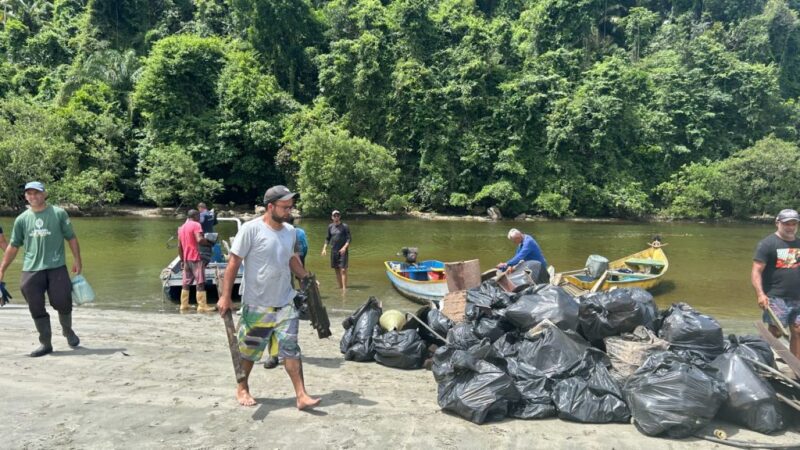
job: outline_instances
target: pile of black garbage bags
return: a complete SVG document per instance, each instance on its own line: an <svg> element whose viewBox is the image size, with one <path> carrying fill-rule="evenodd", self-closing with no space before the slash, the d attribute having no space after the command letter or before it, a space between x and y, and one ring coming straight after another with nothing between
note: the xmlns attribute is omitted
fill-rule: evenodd
<svg viewBox="0 0 800 450"><path fill-rule="evenodd" d="M509 293L490 280L467 292L466 321L454 325L433 308L425 319L442 334L446 333L446 342L437 342L431 370L438 385L438 402L441 408L478 424L503 418L538 419L556 416L563 419L585 423L632 422L645 435L681 438L696 434L716 416L766 434L785 428L788 411L780 404L771 385L758 375L754 361L774 367L771 348L761 338L744 336L725 339L719 322L682 302L660 312L650 294L641 288L625 288L573 297L560 287L545 284L526 286ZM341 349L347 359L361 360L374 359L387 365L400 360L405 369L412 359L402 349L412 348L412 341L428 342L414 330L380 334L376 305L369 302L344 322L346 331ZM414 353L415 364L425 358Z"/></svg>
<svg viewBox="0 0 800 450"><path fill-rule="evenodd" d="M447 318L438 309L427 307L422 308L415 314L416 319L407 322L401 330L384 331L379 323L383 311L379 301L374 297L370 297L368 301L357 309L354 313L343 321L345 332L340 342L340 349L346 360L362 362L374 361L389 367L401 369L421 369L426 361L430 361L433 353L439 345L444 345L445 341L435 336L446 337L448 332L453 326L453 322Z"/></svg>

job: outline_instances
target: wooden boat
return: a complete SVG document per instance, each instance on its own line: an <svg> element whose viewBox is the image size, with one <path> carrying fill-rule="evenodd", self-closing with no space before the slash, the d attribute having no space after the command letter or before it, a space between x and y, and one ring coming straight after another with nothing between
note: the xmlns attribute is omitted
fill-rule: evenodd
<svg viewBox="0 0 800 450"><path fill-rule="evenodd" d="M648 248L641 251L610 262L603 281L597 290L607 290L613 287L636 287L646 289L651 289L661 282L669 267L668 259L662 248L662 244L658 241L651 242ZM561 281L585 291L591 290L603 277L592 278L585 269L565 272L556 275Z"/></svg>
<svg viewBox="0 0 800 450"><path fill-rule="evenodd" d="M161 272L160 278L164 295L174 302L180 302L180 292L182 288L182 282L183 272L180 258L176 256ZM223 256L221 261L212 261L206 266L205 273L205 285L209 301L214 301L218 298L217 285L217 270L222 277L227 266L227 259ZM239 294L243 273L243 266L240 267L236 277L233 289L232 296L236 299L240 298ZM235 222L237 226L237 233L241 226L241 221L237 218L218 218L218 221L226 221ZM223 253L229 252L230 246L226 241L222 240L221 244L224 249ZM194 287L192 287L192 292L191 299L194 300ZM231 243L234 236L230 236Z"/></svg>
<svg viewBox="0 0 800 450"><path fill-rule="evenodd" d="M396 261L385 261L386 274L393 286L404 296L420 304L428 304L432 301L439 302L448 291L444 269L444 262L436 260L427 260L419 263L412 264Z"/></svg>

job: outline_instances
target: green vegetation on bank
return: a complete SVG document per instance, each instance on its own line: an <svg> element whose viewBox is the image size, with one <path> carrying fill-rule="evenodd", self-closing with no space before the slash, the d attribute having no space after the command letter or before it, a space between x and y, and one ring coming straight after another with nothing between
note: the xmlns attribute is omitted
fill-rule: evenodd
<svg viewBox="0 0 800 450"><path fill-rule="evenodd" d="M204 201L254 203L269 184L283 183L304 192L300 207L309 215L332 209L400 212L412 208L460 214L495 205L506 215L531 214L632 217L647 215L696 218L743 217L798 206L800 165L800 0L52 0L3 0L0 9L0 208L21 205L20 187L31 178L47 182L56 200L88 208L124 202L175 205Z"/></svg>

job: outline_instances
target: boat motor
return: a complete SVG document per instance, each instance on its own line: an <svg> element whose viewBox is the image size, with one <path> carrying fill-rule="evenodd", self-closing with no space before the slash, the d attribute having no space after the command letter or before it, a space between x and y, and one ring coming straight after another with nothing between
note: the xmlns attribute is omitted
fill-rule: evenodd
<svg viewBox="0 0 800 450"><path fill-rule="evenodd" d="M407 264L416 264L418 252L418 248L414 247L403 247L398 255L398 256L402 255L404 257Z"/></svg>

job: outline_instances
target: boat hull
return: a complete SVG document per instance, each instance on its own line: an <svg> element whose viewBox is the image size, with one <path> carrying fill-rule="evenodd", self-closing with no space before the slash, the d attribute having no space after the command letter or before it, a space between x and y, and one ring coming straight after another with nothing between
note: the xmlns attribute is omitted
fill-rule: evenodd
<svg viewBox="0 0 800 450"><path fill-rule="evenodd" d="M429 281L414 280L406 276L399 270L403 264L395 261L386 261L385 264L387 276L396 290L404 296L414 302L427 305L431 302L438 302L443 299L448 290L443 270L444 266L443 262L431 260L420 263L420 267L431 269L425 272L432 272L441 273L441 279ZM426 262L430 264L425 266Z"/></svg>
<svg viewBox="0 0 800 450"><path fill-rule="evenodd" d="M640 288L648 290L654 288L661 282L669 267L669 262L661 246L652 246L647 249L619 259L609 262L609 275L598 290L608 290L613 287L622 288ZM579 275L564 275L563 280L583 290L591 290L598 281L587 276L578 274ZM620 273L621 269L632 269L635 273Z"/></svg>
<svg viewBox="0 0 800 450"><path fill-rule="evenodd" d="M180 262L180 259L176 257L166 268L162 270L161 278L164 295L174 302L180 302L180 293L182 289L182 281L183 273ZM216 275L218 270L221 277L227 267L227 262L210 262L205 269L205 285L207 296L209 302L214 302L218 299L218 295ZM239 292L243 271L241 266L235 280L232 295L234 300L240 298ZM190 299L194 302L194 296L195 290L192 286Z"/></svg>

